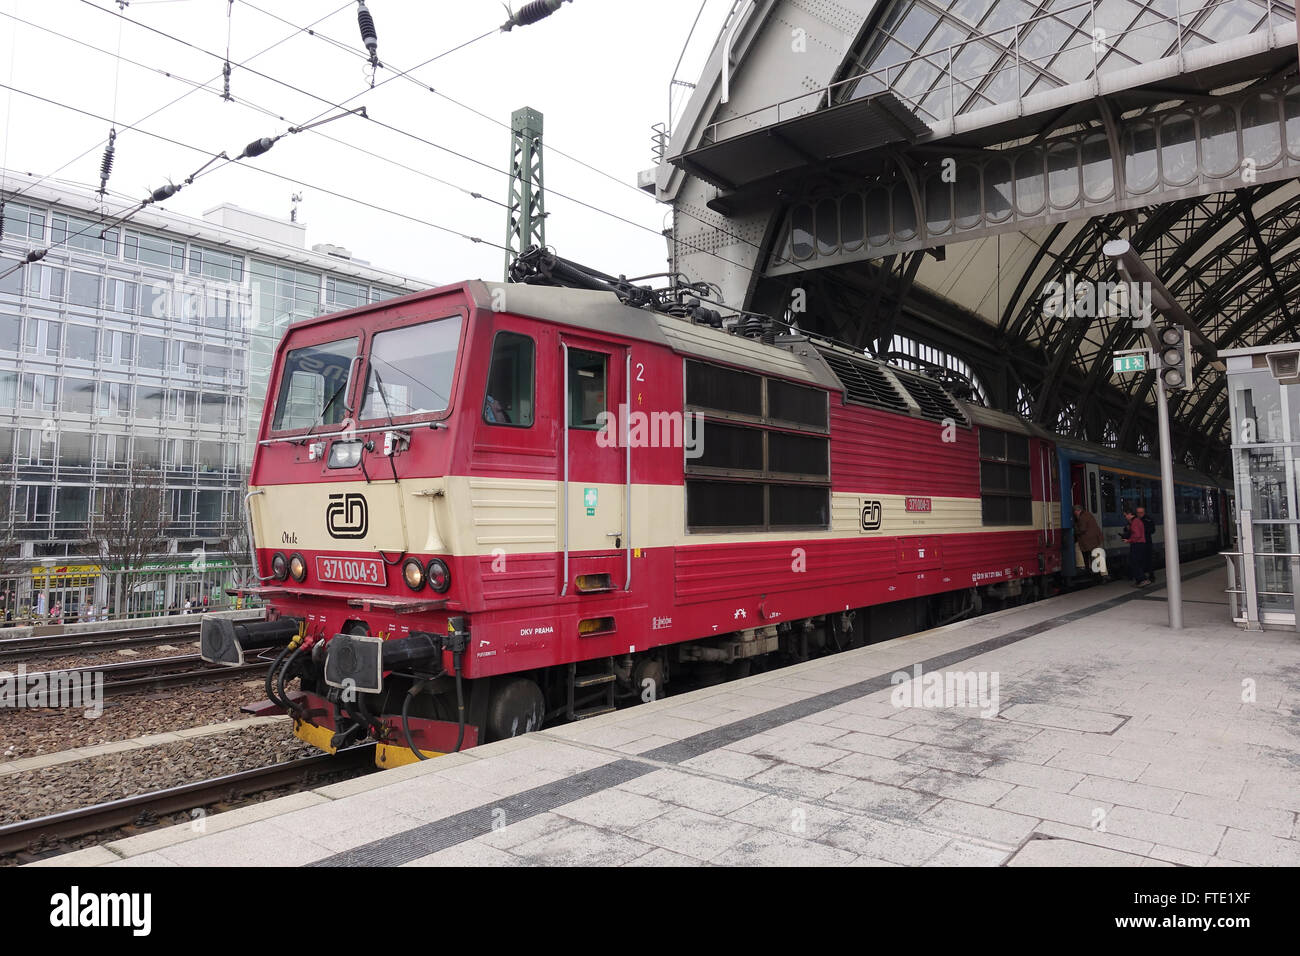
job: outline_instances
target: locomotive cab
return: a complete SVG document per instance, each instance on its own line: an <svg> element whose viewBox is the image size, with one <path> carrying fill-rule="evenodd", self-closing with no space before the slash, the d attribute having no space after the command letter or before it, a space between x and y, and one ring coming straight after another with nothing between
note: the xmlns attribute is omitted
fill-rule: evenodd
<svg viewBox="0 0 1300 956"><path fill-rule="evenodd" d="M609 621L601 605L625 599L632 575L630 454L604 441L603 419L631 398L630 349L599 329L563 329L505 309L534 297L537 290L470 282L292 325L278 350L246 498L260 581L251 592L266 600L273 617L295 622L253 642L213 630L206 643L216 663L229 663L255 650L275 659L266 683L267 705L293 714L299 737L330 751L368 737L380 742L377 760L386 767L540 727L548 713L539 682L509 672L553 656L559 634L599 636L589 621ZM592 685L601 709L612 709L603 673ZM598 519L570 527L565 510ZM583 710L582 694L564 701L566 713ZM549 616L539 619L538 605L554 603Z"/></svg>

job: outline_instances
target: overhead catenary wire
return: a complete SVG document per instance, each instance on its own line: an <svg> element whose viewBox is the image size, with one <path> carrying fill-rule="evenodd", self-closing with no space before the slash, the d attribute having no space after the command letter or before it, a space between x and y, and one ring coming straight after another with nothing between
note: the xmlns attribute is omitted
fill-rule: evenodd
<svg viewBox="0 0 1300 956"><path fill-rule="evenodd" d="M378 85L402 78L508 131L511 127L504 122L429 86L412 74L430 61L396 72ZM590 210L663 238L662 231L628 219L601 207L596 206L548 186L546 194L570 201ZM641 195L649 194L620 178L546 142L546 149ZM678 209L678 213L699 223L716 229L725 236L760 251L762 247L754 242L705 220L687 210ZM453 150L401 130L406 135L506 176L511 177L511 173L472 157L467 157ZM678 242L694 251L702 252L752 273L755 269L679 238ZM316 29L308 33L352 55L362 55L350 46ZM293 22L264 9L248 0L239 0L245 5L286 25L294 26ZM364 90L343 102L347 103L368 92ZM802 272L814 271L795 262L796 267Z"/></svg>
<svg viewBox="0 0 1300 956"><path fill-rule="evenodd" d="M170 181L165 185L153 190L148 197L128 212L109 221L103 216L79 230L50 245L33 258L33 252L0 275L1 280L21 268L38 260L54 249L97 228L102 235L105 231L122 225L149 206L167 200L211 170L212 165L225 158L227 165L264 155L281 139L327 123L344 116L360 113L363 117L366 109L362 107L357 110L347 111L330 119L316 121L312 126L292 127L287 132L271 137L260 137L250 141L238 155L232 158L224 151L212 153L207 161L178 185ZM187 144L178 144L193 149L198 149ZM30 95L27 91L17 91Z"/></svg>
<svg viewBox="0 0 1300 956"><path fill-rule="evenodd" d="M510 132L511 128L509 124L469 105L415 77L413 72L433 61L429 60L404 70L399 70L378 85L397 79L405 79L426 91ZM621 178L587 162L546 141L545 146L548 152L558 155L598 175L644 196L649 194ZM308 34L349 54L364 57L361 53L350 46L318 30L311 30ZM288 26L295 26L293 22L246 0L239 0L243 5ZM490 36L495 30L482 36Z"/></svg>
<svg viewBox="0 0 1300 956"><path fill-rule="evenodd" d="M9 131L12 118L12 91L7 96L7 102L5 118L4 141L3 152L0 156L0 176L7 176L7 158L9 139ZM3 193L4 179L0 177L0 241L4 236L4 224L6 203ZM16 30L11 37L11 44L9 76L9 81L12 85L15 65L16 51ZM13 0L13 8L17 10L17 0Z"/></svg>
<svg viewBox="0 0 1300 956"><path fill-rule="evenodd" d="M308 32L316 25L337 14L351 5L352 0L346 0L341 6L304 27L295 27L294 32L286 35L241 62L238 66L242 66L262 56L303 32ZM49 178L56 175L99 148L102 141L98 141L62 165L27 184L10 198L11 201L24 195L26 191L35 187ZM195 87L159 107L137 120L136 124L141 123L176 105L201 88L206 89L207 83ZM0 14L17 21L27 23L14 15L1 12ZM208 81L208 84L221 79L220 73ZM12 56L10 81L12 85ZM38 25L37 29L47 29Z"/></svg>
<svg viewBox="0 0 1300 956"><path fill-rule="evenodd" d="M177 212L178 217L187 220L187 226L196 227L219 228L220 234L229 235L255 244L278 247L287 252L301 254L302 250L300 246L291 246L257 233L246 231L224 223L217 227L210 223ZM403 273L399 273L367 263L364 267L366 271L378 273L388 277L396 285L416 284L417 280ZM54 180L62 186L69 187L89 193L95 193L95 186L91 183L62 179ZM123 209L128 208L136 203L136 197L111 189L107 192L110 197L124 203Z"/></svg>
<svg viewBox="0 0 1300 956"><path fill-rule="evenodd" d="M431 140L405 129L368 117L373 122L381 127L507 177L512 176L509 171ZM189 41L99 6L90 0L79 0L84 4L98 11L124 19L135 25L214 58L220 59L220 54L205 49ZM548 194L567 200L590 210L661 237L661 231L626 218L610 211L557 190L548 188ZM328 105L332 109L344 109L346 104L359 97L361 92L339 103L301 88L294 84L254 69L245 67L249 71L262 78ZM471 40L438 55L413 68L417 68L477 41ZM328 110L312 118L309 123L329 112ZM402 74L396 74L383 82L388 82ZM482 36L487 36L498 31L494 30Z"/></svg>
<svg viewBox="0 0 1300 956"><path fill-rule="evenodd" d="M259 165L253 165L246 168L281 181L297 185L378 212L395 216L413 223L442 231L475 244L483 244L504 252L506 247L498 243L466 233L448 226L418 217L402 211L383 206L304 180L271 170ZM1 87L39 101L93 119L104 120L102 115L2 83ZM145 129L135 123L131 128L139 134L186 149L207 155L219 155L189 143ZM24 261L0 275L2 279L28 262ZM45 254L42 250L36 258L41 258Z"/></svg>
<svg viewBox="0 0 1300 956"><path fill-rule="evenodd" d="M335 144L455 190L475 199L484 201L503 208L508 208L507 204L413 166L405 164L388 156L324 133L312 127L313 132ZM32 28L110 57L121 55L89 42L73 37L52 28L0 11L0 15L16 21ZM202 89L207 90L210 86L187 78L176 73L127 57L119 57L124 62L145 71L157 74L192 87L189 93ZM242 97L230 96L231 101L273 119L286 122L284 115ZM315 32L309 27L294 27L301 32ZM54 175L70 164L66 164L49 175Z"/></svg>
<svg viewBox="0 0 1300 956"><path fill-rule="evenodd" d="M227 17L227 37L225 62L223 68L223 74L224 84L222 98L227 101L231 101L231 81L232 69L230 59L230 54L232 34L234 0L228 0ZM118 27L121 29L121 22Z"/></svg>
<svg viewBox="0 0 1300 956"><path fill-rule="evenodd" d="M404 78L425 90L510 132L510 125L427 84L412 74L425 64L419 64L408 69L399 71L384 81ZM549 153L558 155L604 178L644 196L651 194L623 179L546 142L545 147ZM677 214L714 229L728 238L761 252L764 248L754 241L706 220L686 209L677 208ZM593 206L548 186L547 193L576 203L587 208L662 237L662 232L620 216L605 209ZM757 271L755 266L748 266L677 237L675 241L690 250L704 253L752 274ZM318 30L311 30L309 34L350 54L361 55L358 51ZM294 26L293 22L264 9L248 0L239 0L246 6L289 26ZM692 36L708 2L703 0L689 31ZM792 260L791 264L801 273L811 273L817 271ZM741 314L747 314L733 306L727 306ZM782 321L787 327L798 328L793 324ZM552 0L554 7L559 7L559 0ZM508 176L509 171L496 170ZM477 160L471 160L482 165L489 165Z"/></svg>
<svg viewBox="0 0 1300 956"><path fill-rule="evenodd" d="M373 122L382 127L419 142L510 178L510 172L486 162L420 136L408 130L368 117ZM664 233L660 230L627 218L609 210L548 187L548 194L567 200L589 210L662 238ZM205 49L191 42L175 36L161 29L144 24L116 12L97 5L89 0L79 1L95 9L127 21L135 25L216 59L221 59L220 54ZM493 30L442 52L407 70L395 73L376 85L376 88L388 82L406 76L425 65L466 47L499 31ZM345 109L343 105L299 87L293 84L252 68L248 68L250 72L271 82L328 105L334 109ZM682 246L689 250L703 253L747 272L754 273L757 269L680 237L675 240ZM706 221L686 210L677 210L680 214L716 229L724 235L757 250L762 250L759 244ZM478 237L474 237L450 228L439 226L416 219L415 221L438 228L473 242L486 244L505 251L505 247ZM307 184L283 175L273 173L260 167L252 167L261 172L278 176L290 182L295 182L355 202L353 197L347 196ZM296 28L292 37L303 31L315 36L315 32L309 28ZM343 101L343 103L351 102L369 90L364 90ZM327 115L328 110L302 125L309 125L321 116ZM800 272L812 272L806 267L795 263ZM372 206L380 211L394 211ZM478 196L468 190L462 190L473 195ZM730 310L736 308L729 305ZM396 213L405 218L404 214Z"/></svg>
<svg viewBox="0 0 1300 956"><path fill-rule="evenodd" d="M115 158L116 126L116 120L118 112L121 66L122 61L121 50L123 27L119 21L115 62L112 120L107 143L101 158L99 195L101 200L105 197Z"/></svg>

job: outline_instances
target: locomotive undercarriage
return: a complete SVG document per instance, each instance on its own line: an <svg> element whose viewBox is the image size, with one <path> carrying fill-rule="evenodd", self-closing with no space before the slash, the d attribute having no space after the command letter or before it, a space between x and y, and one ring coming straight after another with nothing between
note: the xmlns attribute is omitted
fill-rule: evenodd
<svg viewBox="0 0 1300 956"><path fill-rule="evenodd" d="M757 627L640 652L473 680L456 677L469 634L456 618L447 635L416 634L386 642L367 634L363 621L352 622L328 641L308 641L296 617L240 625L207 618L203 632L204 657L219 663L241 663L249 652L276 657L266 680L267 702L248 709L261 713L281 711L294 716L297 736L329 752L369 740L377 741L377 763L394 766L659 699L669 693L703 687L878 642L1038 598L1051 589L1048 578L1026 578L932 596ZM443 650L452 651L452 671L442 668Z"/></svg>

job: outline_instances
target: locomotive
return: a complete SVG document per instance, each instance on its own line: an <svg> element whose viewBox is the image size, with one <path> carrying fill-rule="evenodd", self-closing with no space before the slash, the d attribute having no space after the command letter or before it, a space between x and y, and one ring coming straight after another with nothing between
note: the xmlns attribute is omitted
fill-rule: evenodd
<svg viewBox="0 0 1300 956"><path fill-rule="evenodd" d="M466 281L293 324L278 347L245 502L259 584L241 591L266 603L269 618L256 623L204 618L202 657L220 665L275 655L257 711L291 713L297 736L328 752L373 738L380 767L408 763L663 696L674 679L714 680L908 633L1007 603L1033 599L1058 586L1074 549L1060 489L1074 487L1073 465L1090 452L1011 416L958 399L938 381L746 313L731 327L687 285L670 297L551 258L536 258L509 283ZM1186 472L1179 479L1217 497L1217 482Z"/></svg>

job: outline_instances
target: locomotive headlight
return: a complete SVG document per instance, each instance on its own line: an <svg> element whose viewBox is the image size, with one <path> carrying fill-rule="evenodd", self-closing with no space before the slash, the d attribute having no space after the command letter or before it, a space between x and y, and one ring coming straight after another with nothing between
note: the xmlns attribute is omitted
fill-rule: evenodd
<svg viewBox="0 0 1300 956"><path fill-rule="evenodd" d="M290 557L288 566L290 574L296 582L302 583L305 579L307 571L305 561L300 554L295 553Z"/></svg>
<svg viewBox="0 0 1300 956"><path fill-rule="evenodd" d="M449 567L440 559L435 558L428 561L427 574L430 587L437 593L445 593L450 586L451 578Z"/></svg>
<svg viewBox="0 0 1300 956"><path fill-rule="evenodd" d="M278 580L285 580L289 572L289 568L288 561L283 553L277 552L273 557L271 564L272 574Z"/></svg>
<svg viewBox="0 0 1300 956"><path fill-rule="evenodd" d="M328 462L328 468L352 468L360 464L363 445L361 441L353 441L349 442L335 441L331 447Z"/></svg>
<svg viewBox="0 0 1300 956"><path fill-rule="evenodd" d="M424 587L426 577L425 571L419 560L410 557L403 565L403 576L406 584L412 591L418 591Z"/></svg>

